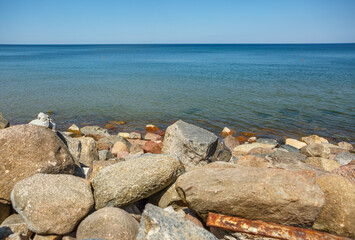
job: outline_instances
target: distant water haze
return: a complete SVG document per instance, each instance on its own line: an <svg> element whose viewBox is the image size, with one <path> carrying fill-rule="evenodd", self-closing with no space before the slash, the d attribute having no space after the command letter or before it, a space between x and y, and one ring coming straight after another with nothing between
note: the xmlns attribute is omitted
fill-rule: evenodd
<svg viewBox="0 0 355 240"><path fill-rule="evenodd" d="M38 112L53 111L52 117L62 130L74 123L81 125L104 125L111 120L126 121L126 125L119 127L121 131L144 130L145 124L152 123L164 129L176 120L181 119L218 133L226 126L238 131L248 131L273 137L298 137L311 134L354 142L355 138L355 44L279 44L191 45L0 45L0 111L13 124L26 123L35 118Z"/></svg>

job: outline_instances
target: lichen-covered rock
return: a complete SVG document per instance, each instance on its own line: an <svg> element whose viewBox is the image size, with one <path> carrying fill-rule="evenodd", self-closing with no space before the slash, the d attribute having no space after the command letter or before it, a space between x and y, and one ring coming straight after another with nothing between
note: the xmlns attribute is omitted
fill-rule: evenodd
<svg viewBox="0 0 355 240"><path fill-rule="evenodd" d="M327 174L317 179L317 182L323 191L325 195L325 204L323 208L313 226L313 228L318 230L325 231L352 238L355 238L355 219L354 215L355 211L355 185L343 177L339 175L335 174Z"/></svg>
<svg viewBox="0 0 355 240"><path fill-rule="evenodd" d="M162 153L166 154L170 154L178 158L184 166L185 170L189 170L197 166L205 165L209 162L208 158L213 155L216 149L218 137L212 133L204 129L189 123L179 120L172 125L167 128L164 139L163 144Z"/></svg>
<svg viewBox="0 0 355 240"><path fill-rule="evenodd" d="M84 219L80 224L77 230L76 236L77 240L92 239L119 240L135 240L138 232L139 224L132 216L123 210L118 208L109 207L105 207L93 213Z"/></svg>
<svg viewBox="0 0 355 240"><path fill-rule="evenodd" d="M180 169L180 163L176 158L170 155L158 154L146 154L131 160L114 164L103 169L96 175L92 181L93 184L96 209L102 208L106 206L111 207L119 207L128 205L141 199L146 198L163 189L173 182L178 176Z"/></svg>
<svg viewBox="0 0 355 240"><path fill-rule="evenodd" d="M6 128L10 126L9 121L4 118L1 112L0 114L0 130Z"/></svg>
<svg viewBox="0 0 355 240"><path fill-rule="evenodd" d="M330 154L330 149L326 146L322 144L320 144L314 143L301 148L300 151L300 152L308 157L319 157L328 158Z"/></svg>
<svg viewBox="0 0 355 240"><path fill-rule="evenodd" d="M94 204L94 200L92 194L90 184L86 180L71 175L63 174L43 174L39 173L27 178L17 183L14 187L11 194L11 200L14 208L24 219L28 225L28 228L32 231L39 234L50 234L63 235L72 232L76 227L80 220L84 218L92 208Z"/></svg>
<svg viewBox="0 0 355 240"><path fill-rule="evenodd" d="M209 211L234 216L236 215L245 218L273 222L287 225L308 226L312 224L323 207L324 201L324 195L319 186L315 183L314 179L298 173L282 169L245 167L234 164L217 164L213 163L206 166L192 170L180 176L176 182L176 189L182 199L186 202L190 209L196 212L205 220Z"/></svg>
<svg viewBox="0 0 355 240"><path fill-rule="evenodd" d="M215 236L203 228L184 218L174 213L170 213L158 207L154 206L150 204L147 204L143 213L137 237L136 240L152 240L173 239L196 240L218 240Z"/></svg>
<svg viewBox="0 0 355 240"><path fill-rule="evenodd" d="M49 173L53 174L60 173L74 174L75 163L68 149L58 136L52 131L46 128L34 125L17 125L12 127L7 128L0 131L0 203L10 204L10 194L13 187L16 183L36 173Z"/></svg>

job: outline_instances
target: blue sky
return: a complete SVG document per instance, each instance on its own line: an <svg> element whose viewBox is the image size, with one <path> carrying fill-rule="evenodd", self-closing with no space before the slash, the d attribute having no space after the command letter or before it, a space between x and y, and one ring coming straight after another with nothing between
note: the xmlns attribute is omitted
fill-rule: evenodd
<svg viewBox="0 0 355 240"><path fill-rule="evenodd" d="M126 1L114 0L0 0L0 43L13 44L27 43L31 44L104 43L296 43L355 42L355 0L187 0L130 0Z"/></svg>

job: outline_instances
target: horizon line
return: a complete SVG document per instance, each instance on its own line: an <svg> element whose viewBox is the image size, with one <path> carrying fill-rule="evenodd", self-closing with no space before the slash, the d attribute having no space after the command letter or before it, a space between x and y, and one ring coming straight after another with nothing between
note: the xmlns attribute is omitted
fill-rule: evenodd
<svg viewBox="0 0 355 240"><path fill-rule="evenodd" d="M293 44L295 45L300 44L298 45L307 44L355 44L355 42L318 42L320 43L315 42L293 43L292 42L288 43L280 43L274 42L276 43L0 43L0 45L245 45L249 44L256 45L284 45Z"/></svg>

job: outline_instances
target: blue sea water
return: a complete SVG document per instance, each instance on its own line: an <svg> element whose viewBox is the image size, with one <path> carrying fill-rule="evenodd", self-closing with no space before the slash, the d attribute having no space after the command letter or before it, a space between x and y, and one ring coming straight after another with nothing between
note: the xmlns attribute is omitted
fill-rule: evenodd
<svg viewBox="0 0 355 240"><path fill-rule="evenodd" d="M0 45L0 111L13 124L25 123L35 118L38 112L54 111L52 117L62 130L73 123L81 125L95 124L104 126L110 120L127 121L119 130L143 130L146 123L154 123L163 129L179 118L218 133L226 126L239 131L249 131L264 135L298 137L310 134L315 134L340 140L354 141L355 131L355 44L236 44L232 45Z"/></svg>

